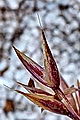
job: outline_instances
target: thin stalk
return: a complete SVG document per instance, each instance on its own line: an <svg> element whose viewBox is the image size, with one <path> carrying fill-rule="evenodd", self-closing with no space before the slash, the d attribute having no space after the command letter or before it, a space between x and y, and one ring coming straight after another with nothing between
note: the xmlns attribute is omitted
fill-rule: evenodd
<svg viewBox="0 0 80 120"><path fill-rule="evenodd" d="M62 98L62 101L63 103L69 111L70 113L69 117L70 117L75 120L80 120L80 118L74 110L72 106L69 101L61 90L60 87L57 91L56 89L55 92L56 94L57 92L59 99Z"/></svg>

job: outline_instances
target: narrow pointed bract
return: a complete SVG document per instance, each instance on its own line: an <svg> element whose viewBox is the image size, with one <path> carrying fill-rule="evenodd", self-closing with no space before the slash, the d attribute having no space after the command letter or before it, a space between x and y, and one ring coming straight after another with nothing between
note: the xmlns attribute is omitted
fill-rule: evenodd
<svg viewBox="0 0 80 120"><path fill-rule="evenodd" d="M18 50L18 49L13 46L14 49L16 53L20 60L29 72L40 82L45 85L47 84L47 82L43 80L43 71L42 67L35 62L30 58L23 53Z"/></svg>
<svg viewBox="0 0 80 120"><path fill-rule="evenodd" d="M56 89L54 88L59 88L60 82L60 78L57 66L55 61L53 57L49 47L47 43L45 34L43 30L41 30L42 36L42 42L43 48L44 62L45 71L44 78L48 83L51 87L51 88Z"/></svg>
<svg viewBox="0 0 80 120"><path fill-rule="evenodd" d="M17 82L17 84L22 86L23 87L27 90L33 93L35 93L47 95L51 96L53 95L49 93L38 88L33 87L29 87L28 85L23 84L19 82Z"/></svg>
<svg viewBox="0 0 80 120"><path fill-rule="evenodd" d="M70 94L65 94L66 89L67 90L69 91L69 88L70 88L68 84L66 82L62 76L61 77L60 82L60 86L66 96L73 107L76 112L77 108L75 100L72 94L73 93L70 93L72 91L69 92ZM74 89L74 88L73 87L73 89Z"/></svg>
<svg viewBox="0 0 80 120"><path fill-rule="evenodd" d="M35 87L35 84L33 79L31 77L28 83L28 87Z"/></svg>
<svg viewBox="0 0 80 120"><path fill-rule="evenodd" d="M14 90L28 98L29 99L36 104L44 109L48 110L55 113L65 115L70 115L70 114L66 107L60 102L55 99L54 100L54 96L49 96L42 94L43 95L39 94L31 94L25 93L21 91L17 90Z"/></svg>

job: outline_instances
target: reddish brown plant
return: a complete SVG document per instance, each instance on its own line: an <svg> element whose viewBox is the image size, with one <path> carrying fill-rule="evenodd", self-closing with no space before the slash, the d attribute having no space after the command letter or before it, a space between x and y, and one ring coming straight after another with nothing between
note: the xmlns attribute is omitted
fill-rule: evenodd
<svg viewBox="0 0 80 120"><path fill-rule="evenodd" d="M24 83L17 82L18 85L20 85L26 89L30 93L25 93L21 91L16 89L17 92L23 95L42 108L58 114L66 115L74 120L80 120L80 84L78 80L77 85L79 87L75 88L74 86L70 87L67 84L61 75L57 67L57 65L51 52L49 47L47 43L46 37L44 31L45 30L41 30L41 38L43 47L44 63L44 68L43 68L35 62L30 58L23 53L19 51L19 50L14 47L13 47L16 53L20 60L26 68L33 76L36 79L33 79L43 86L46 86L46 90L47 88L51 89L52 92L48 92L38 88L35 88L35 86L33 81L31 78L28 85L22 84ZM73 96L73 91L75 94L75 96Z"/></svg>

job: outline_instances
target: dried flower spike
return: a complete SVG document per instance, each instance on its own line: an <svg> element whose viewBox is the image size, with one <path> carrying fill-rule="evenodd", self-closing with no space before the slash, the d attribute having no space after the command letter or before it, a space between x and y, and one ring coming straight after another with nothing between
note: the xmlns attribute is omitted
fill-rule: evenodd
<svg viewBox="0 0 80 120"><path fill-rule="evenodd" d="M23 95L29 99L36 104L44 109L48 110L52 112L54 112L58 114L66 115L74 120L80 120L80 113L79 109L80 103L79 103L76 105L76 101L72 94L74 92L75 94L78 90L78 102L79 100L79 92L80 94L79 87L79 81L78 84L78 88L72 87L72 88L67 85L67 84L60 74L58 70L57 65L53 57L49 47L47 43L46 38L44 31L45 30L41 30L42 40L43 49L44 61L44 68L43 68L35 62L30 58L23 53L19 51L19 50L14 47L13 47L16 53L20 60L26 68L33 76L35 79L33 80L36 80L43 86L49 87L51 89L52 93L50 93L45 91L41 89L35 88L34 82L31 78L30 81L28 85L24 85L23 83L17 82L18 85L20 85L26 89L29 93L25 93L21 91L16 89L15 91ZM53 94L54 91L55 94ZM78 104L78 107L75 106L77 106Z"/></svg>

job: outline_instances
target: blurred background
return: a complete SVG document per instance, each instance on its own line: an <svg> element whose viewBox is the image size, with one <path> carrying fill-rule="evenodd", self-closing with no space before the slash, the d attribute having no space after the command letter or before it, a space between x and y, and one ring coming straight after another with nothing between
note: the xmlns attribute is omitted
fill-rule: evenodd
<svg viewBox="0 0 80 120"><path fill-rule="evenodd" d="M15 80L22 82L26 84L28 83L29 79L31 76L28 71L27 72L17 57L12 47L12 45L16 46L19 50L23 52L29 56L38 63L43 66L43 58L41 45L40 40L40 28L39 23L36 12L37 13L39 14L46 33L47 39L48 42L54 56L58 64L58 67L62 75L66 81L70 86L74 84L76 85L76 80L79 79L80 81L80 0L27 0L0 0L0 120L69 120L69 118L62 116L46 111L46 110L41 113L41 109L24 97L14 92L10 91L1 84L5 84L11 87L15 87Z"/></svg>

